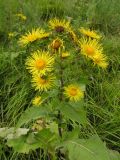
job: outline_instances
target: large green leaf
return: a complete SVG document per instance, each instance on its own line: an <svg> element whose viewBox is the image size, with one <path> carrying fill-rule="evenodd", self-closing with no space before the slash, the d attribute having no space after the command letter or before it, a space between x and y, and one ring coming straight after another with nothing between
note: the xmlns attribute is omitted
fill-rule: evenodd
<svg viewBox="0 0 120 160"><path fill-rule="evenodd" d="M56 141L56 137L57 138L59 137L48 129L44 129L42 130L36 134L36 139L41 142L41 143L43 146L44 148L45 146L49 148L51 143L51 142L55 140ZM56 143L56 142L55 142L55 143Z"/></svg>
<svg viewBox="0 0 120 160"><path fill-rule="evenodd" d="M64 147L67 149L69 154L68 153L69 160L110 160L109 157L109 153L108 155L107 148L106 149L105 145L100 139L98 136L92 136L91 138L84 140L86 139L79 139L69 140L64 143Z"/></svg>
<svg viewBox="0 0 120 160"><path fill-rule="evenodd" d="M56 134L54 134L48 129L44 129L42 130L37 133L29 133L25 135L23 135L19 137L11 139L8 139L7 144L9 147L13 147L16 152L23 153L29 153L30 150L34 150L38 148L41 148L46 149L52 153L52 155L54 151L54 147L57 141L56 140Z"/></svg>
<svg viewBox="0 0 120 160"><path fill-rule="evenodd" d="M77 104L72 105L74 104L64 104L66 103L62 104L60 107L60 111L64 114L65 117L72 120L84 125L87 123L86 113L82 105L81 107L79 103L79 105Z"/></svg>
<svg viewBox="0 0 120 160"><path fill-rule="evenodd" d="M30 134L20 136L20 137L12 139L8 139L7 144L9 147L13 147L15 152L23 153L27 153L31 150L34 150L40 147L40 143L36 140L34 134L32 133L28 133Z"/></svg>
<svg viewBox="0 0 120 160"><path fill-rule="evenodd" d="M27 123L32 120L35 119L42 117L45 117L43 116L47 115L48 112L46 107L32 107L28 109L27 109L22 115L18 121L17 125L16 126L17 128L21 127L24 123Z"/></svg>

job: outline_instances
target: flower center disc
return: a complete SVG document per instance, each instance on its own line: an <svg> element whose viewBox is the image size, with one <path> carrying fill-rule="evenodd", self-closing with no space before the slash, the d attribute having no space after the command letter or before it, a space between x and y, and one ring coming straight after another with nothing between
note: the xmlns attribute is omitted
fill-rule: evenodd
<svg viewBox="0 0 120 160"><path fill-rule="evenodd" d="M88 55L94 55L94 51L95 53L94 48L90 47L86 47L86 51Z"/></svg>
<svg viewBox="0 0 120 160"><path fill-rule="evenodd" d="M55 28L57 32L64 32L64 27L60 26L58 26Z"/></svg>
<svg viewBox="0 0 120 160"><path fill-rule="evenodd" d="M39 81L40 84L44 85L47 81L46 79L40 78Z"/></svg>
<svg viewBox="0 0 120 160"><path fill-rule="evenodd" d="M70 94L71 96L75 96L77 93L77 89L73 88L70 89Z"/></svg>
<svg viewBox="0 0 120 160"><path fill-rule="evenodd" d="M61 46L61 42L58 40L56 40L53 44L53 48L56 49L57 49Z"/></svg>
<svg viewBox="0 0 120 160"><path fill-rule="evenodd" d="M36 68L39 69L43 69L46 65L45 61L41 59L39 60L37 60L36 63Z"/></svg>

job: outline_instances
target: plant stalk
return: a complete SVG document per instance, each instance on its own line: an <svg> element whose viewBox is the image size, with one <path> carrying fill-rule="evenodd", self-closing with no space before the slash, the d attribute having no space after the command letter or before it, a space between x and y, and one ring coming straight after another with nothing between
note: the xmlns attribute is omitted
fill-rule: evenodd
<svg viewBox="0 0 120 160"><path fill-rule="evenodd" d="M63 73L62 60L62 54L60 51L60 73L59 71L60 75L60 91L59 98L60 102L63 101L63 88L64 84L63 77ZM58 128L59 136L62 137L62 127L61 129L62 123L62 117L61 112L62 111L58 110Z"/></svg>

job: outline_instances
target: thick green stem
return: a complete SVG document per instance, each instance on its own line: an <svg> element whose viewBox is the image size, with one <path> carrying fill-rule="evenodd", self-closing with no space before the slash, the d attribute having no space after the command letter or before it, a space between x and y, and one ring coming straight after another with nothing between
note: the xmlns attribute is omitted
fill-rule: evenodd
<svg viewBox="0 0 120 160"><path fill-rule="evenodd" d="M60 75L60 84L61 82L60 87L59 100L62 101L63 99L63 88L64 84L63 77L63 73L62 60L62 53L60 53L60 73L59 71ZM61 129L62 123L62 116L60 110L58 112L58 128L59 136L62 137L62 127Z"/></svg>
<svg viewBox="0 0 120 160"><path fill-rule="evenodd" d="M62 137L61 122L62 118L61 116L61 112L59 111L58 111L58 128L59 136Z"/></svg>

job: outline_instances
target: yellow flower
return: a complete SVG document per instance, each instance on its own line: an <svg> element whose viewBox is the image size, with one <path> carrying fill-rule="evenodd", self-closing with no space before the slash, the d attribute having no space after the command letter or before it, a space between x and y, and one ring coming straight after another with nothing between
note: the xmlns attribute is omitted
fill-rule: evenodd
<svg viewBox="0 0 120 160"><path fill-rule="evenodd" d="M50 46L53 50L57 50L61 47L63 47L63 41L59 38L58 37L54 40L53 40L49 47L50 49Z"/></svg>
<svg viewBox="0 0 120 160"><path fill-rule="evenodd" d="M10 32L9 31L8 36L9 39L15 36L15 32Z"/></svg>
<svg viewBox="0 0 120 160"><path fill-rule="evenodd" d="M33 99L32 104L35 105L39 105L43 102L41 96L37 96Z"/></svg>
<svg viewBox="0 0 120 160"><path fill-rule="evenodd" d="M25 21L27 18L26 16L21 13L19 13L15 15L20 18L20 19Z"/></svg>
<svg viewBox="0 0 120 160"><path fill-rule="evenodd" d="M103 48L102 47L100 43L99 45L99 42L95 39L91 40L93 39L87 39L83 38L80 40L81 54L82 54L90 58L93 58L96 54L97 53L102 53L103 52Z"/></svg>
<svg viewBox="0 0 120 160"><path fill-rule="evenodd" d="M34 76L33 74L32 81L32 85L35 89L36 90L42 91L46 91L50 89L50 88L54 86L55 78L56 77L52 74L47 76L40 76L36 74Z"/></svg>
<svg viewBox="0 0 120 160"><path fill-rule="evenodd" d="M32 31L25 34L26 35L21 36L20 40L19 38L19 43L21 46L25 46L29 44L30 43L34 42L34 41L48 37L50 33L46 33L43 29L38 28L36 29L32 29Z"/></svg>
<svg viewBox="0 0 120 160"><path fill-rule="evenodd" d="M66 57L70 56L70 53L68 52L62 52L62 58L66 58Z"/></svg>
<svg viewBox="0 0 120 160"><path fill-rule="evenodd" d="M70 27L70 22L65 20L60 20L56 18L53 19L49 21L50 28L55 30L57 32L61 32L59 33L66 31L64 30L68 30Z"/></svg>
<svg viewBox="0 0 120 160"><path fill-rule="evenodd" d="M102 37L96 33L96 31L88 29L81 28L81 29L78 30L82 33L82 34L92 38L99 39Z"/></svg>
<svg viewBox="0 0 120 160"><path fill-rule="evenodd" d="M104 69L107 68L108 65L107 58L106 56L100 53L99 53L95 55L92 60L93 60L94 65L98 65L100 67Z"/></svg>
<svg viewBox="0 0 120 160"><path fill-rule="evenodd" d="M36 52L32 53L30 57L27 58L26 63L25 63L27 67L26 67L29 71L30 73L34 74L45 75L47 71L48 72L52 72L51 71L53 68L54 60L53 56L51 56L48 52L44 51L41 51L37 50Z"/></svg>
<svg viewBox="0 0 120 160"><path fill-rule="evenodd" d="M65 96L71 100L69 101L78 101L84 97L84 93L78 85L70 84L72 85L70 85L66 87L64 87L64 91L65 89L64 94Z"/></svg>

